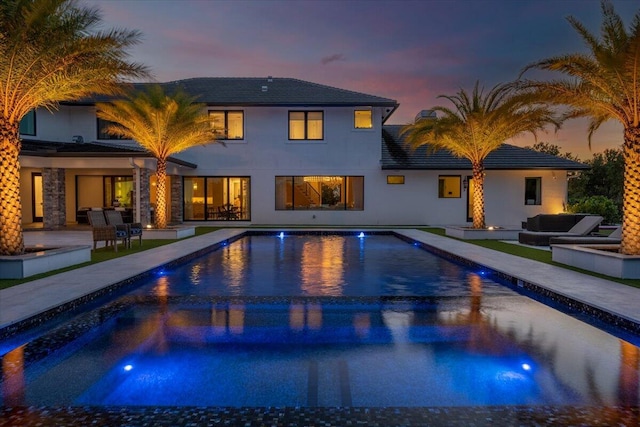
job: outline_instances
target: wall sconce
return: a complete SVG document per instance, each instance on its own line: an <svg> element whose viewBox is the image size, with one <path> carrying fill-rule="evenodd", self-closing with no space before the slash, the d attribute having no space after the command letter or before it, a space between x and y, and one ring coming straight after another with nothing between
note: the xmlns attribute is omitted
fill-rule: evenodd
<svg viewBox="0 0 640 427"><path fill-rule="evenodd" d="M466 191L468 187L468 178L467 180L466 176L462 182L463 186L463 190Z"/></svg>

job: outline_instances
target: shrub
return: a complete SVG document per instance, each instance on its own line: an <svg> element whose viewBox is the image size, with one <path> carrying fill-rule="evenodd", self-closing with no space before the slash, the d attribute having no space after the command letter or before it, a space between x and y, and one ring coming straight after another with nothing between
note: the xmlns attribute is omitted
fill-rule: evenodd
<svg viewBox="0 0 640 427"><path fill-rule="evenodd" d="M592 196L580 199L576 203L568 205L567 210L573 213L587 213L601 216L604 218L603 222L609 224L621 223L621 213L616 203L612 200L604 196Z"/></svg>

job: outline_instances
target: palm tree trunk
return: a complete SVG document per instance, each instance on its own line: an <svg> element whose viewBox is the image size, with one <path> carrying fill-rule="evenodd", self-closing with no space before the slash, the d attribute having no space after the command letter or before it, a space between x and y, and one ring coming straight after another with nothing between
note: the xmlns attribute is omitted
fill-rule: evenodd
<svg viewBox="0 0 640 427"><path fill-rule="evenodd" d="M625 165L624 170L623 211L622 237L620 251L622 254L633 255L640 255L640 127L627 127L624 132L624 143L623 152Z"/></svg>
<svg viewBox="0 0 640 427"><path fill-rule="evenodd" d="M22 223L22 210L20 194L20 167L18 157L21 146L19 135L19 124L9 123L6 119L0 118L0 137L1 141L0 152L0 255L18 255L24 253L24 247Z"/></svg>
<svg viewBox="0 0 640 427"><path fill-rule="evenodd" d="M166 159L157 158L157 169L156 173L157 181L156 192L157 190L156 199L156 213L155 217L156 221L155 227L159 229L163 229L167 227L166 210Z"/></svg>
<svg viewBox="0 0 640 427"><path fill-rule="evenodd" d="M472 165L473 185L474 189L473 198L473 228L478 229L485 228L485 217L484 194L484 167L482 162L474 162Z"/></svg>

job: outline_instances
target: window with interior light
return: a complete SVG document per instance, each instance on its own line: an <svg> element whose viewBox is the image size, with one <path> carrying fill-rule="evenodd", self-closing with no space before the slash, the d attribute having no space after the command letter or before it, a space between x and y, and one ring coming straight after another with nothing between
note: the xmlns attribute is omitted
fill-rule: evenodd
<svg viewBox="0 0 640 427"><path fill-rule="evenodd" d="M323 140L323 111L289 111L289 140Z"/></svg>
<svg viewBox="0 0 640 427"><path fill-rule="evenodd" d="M210 220L216 221L239 220L250 220L251 207L250 202L250 177L214 176L184 176L183 181L183 209L184 220L193 220L197 221Z"/></svg>
<svg viewBox="0 0 640 427"><path fill-rule="evenodd" d="M20 122L19 127L19 133L22 135L27 135L36 136L36 121L35 112L36 111L32 110L26 114Z"/></svg>
<svg viewBox="0 0 640 427"><path fill-rule="evenodd" d="M209 111L209 116L213 130L213 131L217 138L227 140L240 140L244 139L244 111L219 110L214 111Z"/></svg>
<svg viewBox="0 0 640 427"><path fill-rule="evenodd" d="M541 177L526 177L525 180L525 205L541 205Z"/></svg>
<svg viewBox="0 0 640 427"><path fill-rule="evenodd" d="M372 122L372 110L354 110L354 129L371 129L373 125Z"/></svg>
<svg viewBox="0 0 640 427"><path fill-rule="evenodd" d="M401 175L388 175L387 178L387 184L397 185L401 185L405 183L405 176Z"/></svg>
<svg viewBox="0 0 640 427"><path fill-rule="evenodd" d="M441 175L438 181L438 198L461 198L461 176L457 176Z"/></svg>
<svg viewBox="0 0 640 427"><path fill-rule="evenodd" d="M364 210L364 177L360 176L275 176L275 187L276 210Z"/></svg>

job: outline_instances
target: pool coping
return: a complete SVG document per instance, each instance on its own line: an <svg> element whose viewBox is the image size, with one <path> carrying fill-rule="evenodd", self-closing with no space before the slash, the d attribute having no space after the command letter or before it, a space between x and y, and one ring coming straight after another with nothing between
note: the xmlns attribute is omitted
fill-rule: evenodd
<svg viewBox="0 0 640 427"><path fill-rule="evenodd" d="M392 234L408 242L417 244L429 251L472 268L487 269L513 285L551 299L567 307L590 315L610 325L635 334L640 334L640 314L636 311L640 301L640 290L622 284L485 248L458 240L415 229L333 229L329 227L318 229L289 229L285 228L261 229L223 229L167 245L22 284L0 291L0 340L48 321L66 311L70 310L102 296L107 295L142 278L215 250L247 235L270 235L281 232L288 234L351 235L364 231L368 234ZM523 273L537 276L533 279L522 277Z"/></svg>

